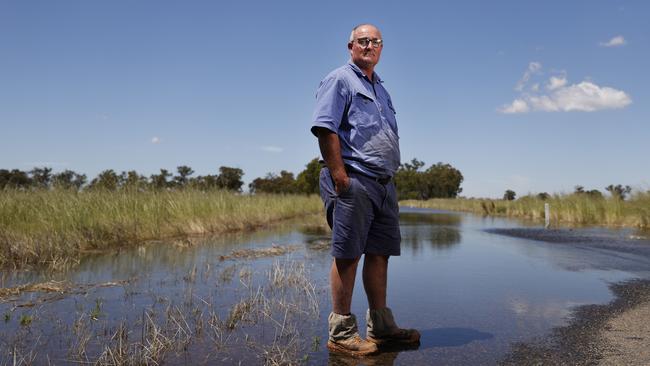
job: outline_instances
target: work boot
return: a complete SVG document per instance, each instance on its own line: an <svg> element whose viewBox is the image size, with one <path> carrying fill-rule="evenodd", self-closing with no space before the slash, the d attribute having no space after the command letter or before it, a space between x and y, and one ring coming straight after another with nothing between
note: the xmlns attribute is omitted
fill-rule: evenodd
<svg viewBox="0 0 650 366"><path fill-rule="evenodd" d="M354 356L364 356L379 352L376 344L362 339L359 335L355 316L353 314L345 315L336 314L332 312L328 317L329 335L327 346L330 351L337 352Z"/></svg>
<svg viewBox="0 0 650 366"><path fill-rule="evenodd" d="M387 308L373 310L369 309L366 314L367 324L367 340L378 345L401 345L418 344L420 340L420 333L414 329L404 329L397 326L394 320L391 309Z"/></svg>

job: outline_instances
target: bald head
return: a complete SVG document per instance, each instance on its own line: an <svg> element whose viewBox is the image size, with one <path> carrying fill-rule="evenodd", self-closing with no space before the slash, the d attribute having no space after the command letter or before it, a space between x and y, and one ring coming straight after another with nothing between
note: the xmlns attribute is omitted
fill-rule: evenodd
<svg viewBox="0 0 650 366"><path fill-rule="evenodd" d="M377 27L372 24L368 23L364 23L358 25L353 28L350 34L349 41L349 42L353 42L356 37L355 36L355 32L361 28L364 27L369 27L377 31L380 35L381 38L381 33Z"/></svg>
<svg viewBox="0 0 650 366"><path fill-rule="evenodd" d="M368 79L372 80L374 68L379 61L383 47L382 35L378 28L371 24L362 24L353 28L348 44L348 48L351 56L351 60L365 73Z"/></svg>

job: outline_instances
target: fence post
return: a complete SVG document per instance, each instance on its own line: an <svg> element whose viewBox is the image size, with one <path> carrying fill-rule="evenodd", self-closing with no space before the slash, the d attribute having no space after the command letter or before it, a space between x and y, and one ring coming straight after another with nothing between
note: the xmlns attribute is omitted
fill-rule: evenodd
<svg viewBox="0 0 650 366"><path fill-rule="evenodd" d="M549 203L545 203L544 205L545 211L545 228L549 228L550 224L550 207Z"/></svg>

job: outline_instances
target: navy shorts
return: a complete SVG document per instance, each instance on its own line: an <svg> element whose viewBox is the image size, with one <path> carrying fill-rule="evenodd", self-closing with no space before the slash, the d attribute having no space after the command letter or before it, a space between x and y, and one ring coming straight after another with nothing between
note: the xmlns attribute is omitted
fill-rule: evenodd
<svg viewBox="0 0 650 366"><path fill-rule="evenodd" d="M364 254L372 254L394 256L400 255L400 246L401 238L399 224L399 210L395 186L392 181L384 185L365 175L349 171L350 185L347 191L337 195L334 187L334 183L328 168L324 166L320 173L320 193L325 206L328 224L332 230L332 243L331 254L336 258L357 258Z"/></svg>

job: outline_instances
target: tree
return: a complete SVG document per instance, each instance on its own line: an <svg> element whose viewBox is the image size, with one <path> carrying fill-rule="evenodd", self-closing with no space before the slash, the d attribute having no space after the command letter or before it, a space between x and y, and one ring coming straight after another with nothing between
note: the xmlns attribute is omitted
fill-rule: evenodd
<svg viewBox="0 0 650 366"><path fill-rule="evenodd" d="M585 193L584 188L584 187L580 185L576 185L574 188L574 194L581 194Z"/></svg>
<svg viewBox="0 0 650 366"><path fill-rule="evenodd" d="M305 170L299 173L296 179L297 190L302 193L311 194L319 194L319 183L320 177L321 165L318 158L314 158L307 164Z"/></svg>
<svg viewBox="0 0 650 366"><path fill-rule="evenodd" d="M241 192L241 188L244 184L242 180L244 173L242 169L223 166L222 165L219 169L220 174L217 178L217 187L224 189L239 192Z"/></svg>
<svg viewBox="0 0 650 366"><path fill-rule="evenodd" d="M87 179L85 174L79 174L71 170L64 170L63 172L57 173L52 176L51 184L53 188L58 189L73 190L78 190L85 184Z"/></svg>
<svg viewBox="0 0 650 366"><path fill-rule="evenodd" d="M160 174L154 174L150 176L151 182L151 186L155 189L163 189L168 188L170 184L167 180L167 178L172 176L171 172L170 174L166 169L160 169Z"/></svg>
<svg viewBox="0 0 650 366"><path fill-rule="evenodd" d="M426 164L424 162L413 158L410 163L405 163L401 165L395 175L395 182L398 192L399 199L419 199L424 200L432 198L455 198L463 190L460 186L463 180L462 173L451 165L440 162L431 166L424 171L419 170Z"/></svg>
<svg viewBox="0 0 650 366"><path fill-rule="evenodd" d="M510 200L515 200L516 194L513 190L508 189L508 190L505 191L503 198L505 200L512 201Z"/></svg>
<svg viewBox="0 0 650 366"><path fill-rule="evenodd" d="M615 186L611 184L605 188L611 194L613 198L621 200L625 200L626 196L630 193L631 193L632 188L628 185L624 186L624 187L620 184L619 184Z"/></svg>
<svg viewBox="0 0 650 366"><path fill-rule="evenodd" d="M550 196L547 192L541 192L543 193L538 193L537 196L538 199L546 201Z"/></svg>
<svg viewBox="0 0 650 366"><path fill-rule="evenodd" d="M51 176L52 168L46 167L39 168L35 166L30 172L32 179L33 184L38 188L49 188L52 175Z"/></svg>
<svg viewBox="0 0 650 366"><path fill-rule="evenodd" d="M139 174L134 170L126 172L122 172L120 176L120 185L123 189L132 190L142 190L147 186L148 182L147 178L144 176Z"/></svg>
<svg viewBox="0 0 650 366"><path fill-rule="evenodd" d="M175 182L181 187L185 187L187 185L188 181L188 177L194 173L194 171L188 166L183 165L177 167L178 176L174 177Z"/></svg>
<svg viewBox="0 0 650 366"><path fill-rule="evenodd" d="M283 170L282 169L279 176L273 173L268 173L265 178L256 178L249 186L251 193L256 193L260 192L267 193L297 193L297 188L293 174L293 173Z"/></svg>
<svg viewBox="0 0 650 366"><path fill-rule="evenodd" d="M426 186L423 172L419 171L425 164L425 163L414 158L410 163L405 163L401 165L395 175L395 182L398 193L398 197L401 199L427 199Z"/></svg>
<svg viewBox="0 0 650 366"><path fill-rule="evenodd" d="M459 193L462 192L461 184L464 179L460 171L449 164L444 164L440 162L435 165L433 165L426 170L425 173L427 189L429 198L456 198Z"/></svg>
<svg viewBox="0 0 650 366"><path fill-rule="evenodd" d="M5 169L0 169L0 189L23 189L27 188L32 185L32 180L27 173L16 169L10 171Z"/></svg>
<svg viewBox="0 0 650 366"><path fill-rule="evenodd" d="M94 178L91 182L89 186L90 189L101 189L105 190L114 191L119 187L120 183L120 177L111 169L102 171L96 178Z"/></svg>

